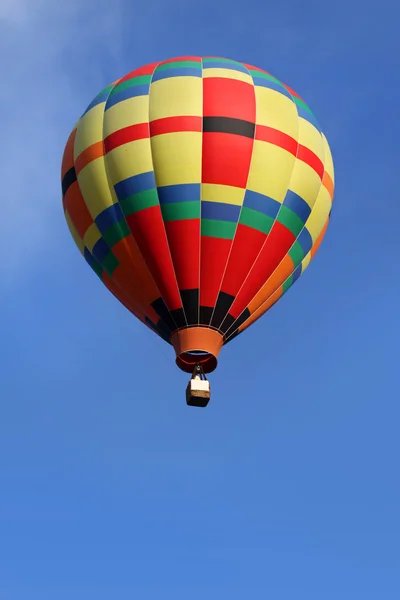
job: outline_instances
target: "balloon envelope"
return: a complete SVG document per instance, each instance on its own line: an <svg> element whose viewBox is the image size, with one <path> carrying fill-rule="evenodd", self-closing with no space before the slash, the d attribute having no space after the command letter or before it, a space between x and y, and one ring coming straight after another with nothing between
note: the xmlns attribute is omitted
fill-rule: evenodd
<svg viewBox="0 0 400 600"><path fill-rule="evenodd" d="M325 233L331 212L334 184L333 163L328 143L310 109L297 93L261 68L218 57L182 57L140 67L105 88L90 104L67 140L62 166L63 209L71 234L83 256L108 289L139 319L175 348L178 367L191 372L195 363L201 363L206 373L215 369L220 348L261 316L282 296L307 268Z"/></svg>

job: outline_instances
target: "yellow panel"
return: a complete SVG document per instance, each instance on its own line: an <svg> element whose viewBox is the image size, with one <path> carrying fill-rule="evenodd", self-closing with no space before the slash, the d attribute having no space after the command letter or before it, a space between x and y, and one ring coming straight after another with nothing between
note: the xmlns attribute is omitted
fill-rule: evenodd
<svg viewBox="0 0 400 600"><path fill-rule="evenodd" d="M301 263L302 267L302 273L306 270L309 265L311 261L311 252L308 252L306 256L304 258Z"/></svg>
<svg viewBox="0 0 400 600"><path fill-rule="evenodd" d="M245 82L253 85L253 80L251 76L245 73L238 71L230 69L218 68L208 68L203 70L203 79L210 78L223 78L232 79Z"/></svg>
<svg viewBox="0 0 400 600"><path fill-rule="evenodd" d="M236 205L242 207L246 190L232 186L216 184L209 184L203 183L202 186L201 197L202 201L216 202Z"/></svg>
<svg viewBox="0 0 400 600"><path fill-rule="evenodd" d="M289 189L297 194L312 208L314 205L321 187L321 180L317 173L307 164L300 160L296 159L291 180L290 179Z"/></svg>
<svg viewBox="0 0 400 600"><path fill-rule="evenodd" d="M78 123L74 146L74 159L86 149L93 144L102 140L103 136L102 127L103 129L104 102L94 107L82 117Z"/></svg>
<svg viewBox="0 0 400 600"><path fill-rule="evenodd" d="M79 172L78 177L78 182L87 207L93 219L94 220L102 211L116 202L116 198L115 193L111 193L104 163L104 158L100 157L90 163Z"/></svg>
<svg viewBox="0 0 400 600"><path fill-rule="evenodd" d="M84 254L84 243L83 241L79 235L72 221L68 212L69 211L65 211L65 215L66 221L72 237L76 245L82 254Z"/></svg>
<svg viewBox="0 0 400 600"><path fill-rule="evenodd" d="M202 137L201 132L178 132L155 136L151 140L151 146L154 163L157 169L157 186L191 183L200 183L201 177Z"/></svg>
<svg viewBox="0 0 400 600"><path fill-rule="evenodd" d="M320 132L308 121L302 118L299 118L299 135L298 142L309 149L317 155L323 163L325 158L324 143Z"/></svg>
<svg viewBox="0 0 400 600"><path fill-rule="evenodd" d="M114 105L104 113L104 137L120 129L136 124L148 122L149 110L149 103L148 96L144 95L127 99Z"/></svg>
<svg viewBox="0 0 400 600"><path fill-rule="evenodd" d="M162 118L174 116L202 116L202 79L198 77L183 76L181 77L175 77L159 80L151 84L150 89L150 100L149 119L150 121Z"/></svg>
<svg viewBox="0 0 400 600"><path fill-rule="evenodd" d="M256 140L254 144L251 165L247 185L247 189L266 195L282 203L288 189L295 161L295 157L291 154L278 146L262 141Z"/></svg>
<svg viewBox="0 0 400 600"><path fill-rule="evenodd" d="M255 86L256 102L256 124L272 127L289 135L297 140L298 134L298 124L299 120L296 107L292 100L278 92L265 87Z"/></svg>
<svg viewBox="0 0 400 600"><path fill-rule="evenodd" d="M321 186L316 203L306 223L306 227L311 235L314 244L327 221L332 205L332 202L329 193L324 186Z"/></svg>
<svg viewBox="0 0 400 600"><path fill-rule="evenodd" d="M84 242L85 246L89 249L90 252L92 252L94 246L99 240L102 237L100 232L96 224L92 223L90 227L87 230L84 236Z"/></svg>
<svg viewBox="0 0 400 600"><path fill-rule="evenodd" d="M334 168L332 156L330 148L326 138L324 134L322 134L323 143L324 147L324 151L325 157L324 162L325 170L327 171L331 178L334 183Z"/></svg>
<svg viewBox="0 0 400 600"><path fill-rule="evenodd" d="M118 147L109 152L105 157L108 174L113 185L125 179L139 174L148 172L153 170L153 165L151 153L150 141L147 139L136 140Z"/></svg>

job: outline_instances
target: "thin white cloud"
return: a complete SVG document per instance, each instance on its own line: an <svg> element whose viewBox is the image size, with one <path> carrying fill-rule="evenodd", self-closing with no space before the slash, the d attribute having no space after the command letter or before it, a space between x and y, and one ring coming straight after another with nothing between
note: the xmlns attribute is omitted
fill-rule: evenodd
<svg viewBox="0 0 400 600"><path fill-rule="evenodd" d="M85 106L97 91L99 72L104 68L104 60L114 63L120 51L118 41L122 20L118 2L106 3L99 0L82 3L78 0L62 4L47 0L30 1L3 0L0 4L0 73L2 88L0 95L0 128L2 142L0 152L1 197L0 204L0 253L3 258L0 264L2 287L18 278L39 255L47 250L64 226L61 204L60 169L63 148L69 133ZM96 51L101 46L102 62L96 60Z"/></svg>
<svg viewBox="0 0 400 600"><path fill-rule="evenodd" d="M28 2L25 0L0 0L0 22L12 22L19 23L24 21L28 13Z"/></svg>

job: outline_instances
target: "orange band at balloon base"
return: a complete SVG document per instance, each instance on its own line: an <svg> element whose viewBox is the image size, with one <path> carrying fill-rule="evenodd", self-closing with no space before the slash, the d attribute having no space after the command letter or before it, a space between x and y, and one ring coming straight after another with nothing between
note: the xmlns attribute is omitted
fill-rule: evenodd
<svg viewBox="0 0 400 600"><path fill-rule="evenodd" d="M198 326L179 330L172 335L170 340L176 352L176 363L179 368L185 372L192 373L196 365L201 365L205 373L210 373L216 369L218 356L223 344L223 337L221 333L211 328Z"/></svg>

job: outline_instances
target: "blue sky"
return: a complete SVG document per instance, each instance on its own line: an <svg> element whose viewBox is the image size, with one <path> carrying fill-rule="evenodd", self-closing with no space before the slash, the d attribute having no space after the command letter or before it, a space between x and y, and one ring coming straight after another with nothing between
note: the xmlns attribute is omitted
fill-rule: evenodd
<svg viewBox="0 0 400 600"><path fill-rule="evenodd" d="M309 600L397 600L400 596L399 386L399 205L397 192L400 85L399 2L339 0L329 5L315 1L150 1L142 3L93 1L0 0L2 159L0 329L1 388L0 417L0 598L7 600L128 600L238 599ZM189 54L221 55L261 66L296 89L312 107L331 144L336 170L336 193L332 222L315 262L276 307L223 351L218 371L212 376L213 399L206 411L186 408L184 397L186 376L175 368L172 350L127 313L99 282L74 247L62 215L59 165L65 140L83 109L106 84L142 63Z"/></svg>

